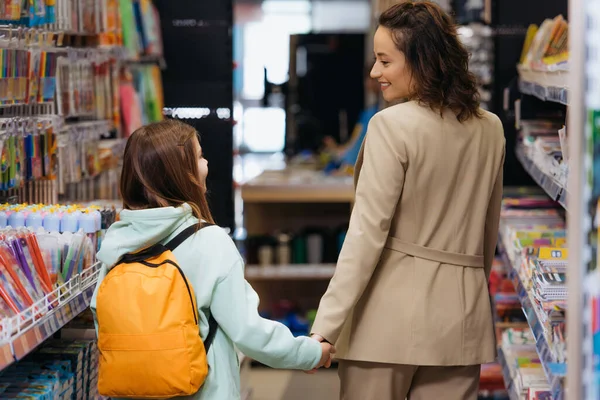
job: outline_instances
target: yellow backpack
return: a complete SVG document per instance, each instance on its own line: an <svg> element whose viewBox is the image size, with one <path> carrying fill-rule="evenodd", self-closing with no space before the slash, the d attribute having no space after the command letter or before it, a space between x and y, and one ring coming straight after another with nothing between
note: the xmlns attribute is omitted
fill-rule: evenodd
<svg viewBox="0 0 600 400"><path fill-rule="evenodd" d="M98 291L96 311L98 326L98 345L100 354L98 390L101 395L114 398L167 398L195 394L205 381L208 371L206 356L217 329L216 321L211 316L209 322L210 330L207 338L203 343L199 331L197 307L192 286L178 265L172 251L205 225L199 224L187 228L166 245L158 244L138 252L124 255L103 280Z"/></svg>

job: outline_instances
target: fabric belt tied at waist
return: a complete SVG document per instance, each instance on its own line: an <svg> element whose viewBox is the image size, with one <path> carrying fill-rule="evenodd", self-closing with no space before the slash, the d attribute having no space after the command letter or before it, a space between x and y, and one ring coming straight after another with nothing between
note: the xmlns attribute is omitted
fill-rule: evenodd
<svg viewBox="0 0 600 400"><path fill-rule="evenodd" d="M445 264L450 264L459 266L480 268L484 268L484 257L477 255L471 255L456 253L434 249L402 241L394 237L388 237L385 247L411 256L438 262Z"/></svg>

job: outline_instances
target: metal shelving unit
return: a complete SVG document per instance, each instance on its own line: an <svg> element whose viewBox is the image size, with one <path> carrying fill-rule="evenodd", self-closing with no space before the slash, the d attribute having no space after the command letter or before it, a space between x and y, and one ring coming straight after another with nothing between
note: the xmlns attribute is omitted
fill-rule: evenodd
<svg viewBox="0 0 600 400"><path fill-rule="evenodd" d="M567 189L553 178L538 168L533 161L529 159L521 147L517 147L515 151L517 158L528 173L541 188L546 192L548 196L559 203L563 208L567 209L567 198L568 196Z"/></svg>
<svg viewBox="0 0 600 400"><path fill-rule="evenodd" d="M591 262L591 253L588 241L589 233L592 226L589 211L589 204L591 192L586 182L587 172L592 166L590 158L586 156L588 152L586 144L588 134L585 128L586 117L584 96L586 89L586 42L591 41L586 36L589 15L587 17L585 3L598 3L598 0L569 0L569 56L570 72L568 76L569 98L569 108L567 124L569 133L568 141L570 162L569 167L569 182L567 228L567 238L569 249L569 261L567 285L568 291L568 305L567 322L566 326L568 334L567 351L568 366L566 381L566 400L591 399L589 390L584 390L584 382L589 382L589 376L583 372L588 371L591 365L591 350L588 329L584 327L584 315L589 314L584 291L584 279L587 273L587 267Z"/></svg>
<svg viewBox="0 0 600 400"><path fill-rule="evenodd" d="M510 400L521 400L514 386L513 381L513 372L508 364L503 351L501 348L498 351L498 360L502 368L502 372L505 384Z"/></svg>
<svg viewBox="0 0 600 400"><path fill-rule="evenodd" d="M544 101L550 101L560 103L565 105L569 105L569 71L568 67L564 66L551 71L538 71L520 68L519 71L519 89L522 93L535 96Z"/></svg>
<svg viewBox="0 0 600 400"><path fill-rule="evenodd" d="M513 269L511 273L511 278L518 294L522 305L523 311L527 318L528 323L534 335L536 342L536 349L541 363L551 388L553 399L559 400L564 398L564 379L567 367L565 363L560 363L555 360L552 352L544 333L543 327L539 319L535 308L528 293L515 270Z"/></svg>
<svg viewBox="0 0 600 400"><path fill-rule="evenodd" d="M563 383L564 371L556 372L546 354L548 343L542 342L537 321L530 319L536 315L527 311L529 304L520 282L515 282L525 306L525 311L537 341L536 346L554 394L561 392L566 400L589 400L598 398L599 390L596 380L593 356L594 350L591 325L592 312L590 298L600 293L594 293L592 288L600 287L595 272L593 222L597 207L599 188L593 188L593 173L594 161L600 154L596 154L590 121L589 110L600 110L600 63L599 55L600 0L568 0L569 38L569 62L550 70L519 69L519 88L522 93L535 96L542 100L561 103L568 106L567 118L569 157L568 191L549 176L544 174L521 152L517 151L517 157L534 180L545 190L548 195L567 209L567 239L569 250L567 289L568 293L568 309L566 323L568 333L566 378ZM558 382L563 382L560 391Z"/></svg>
<svg viewBox="0 0 600 400"><path fill-rule="evenodd" d="M21 360L87 308L90 303L98 277L101 265L97 263L70 280L17 316L5 319L0 322L2 328L0 336L0 371Z"/></svg>
<svg viewBox="0 0 600 400"><path fill-rule="evenodd" d="M527 322L534 336L536 343L536 350L545 374L550 386L552 395L554 400L560 400L565 399L565 378L567 370L567 365L557 361L545 336L544 329L528 291L522 283L515 268L515 266L522 261L519 259L512 261L508 256L506 248L502 242L499 242L498 247L504 263L511 268L509 277L512 281L519 298L523 312L527 319ZM512 379L506 380L510 375L504 374L505 382L510 393L512 384Z"/></svg>

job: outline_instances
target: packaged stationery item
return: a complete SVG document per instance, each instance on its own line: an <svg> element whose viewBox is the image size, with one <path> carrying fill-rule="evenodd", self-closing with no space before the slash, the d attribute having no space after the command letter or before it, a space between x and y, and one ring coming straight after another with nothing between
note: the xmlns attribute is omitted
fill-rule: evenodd
<svg viewBox="0 0 600 400"><path fill-rule="evenodd" d="M33 304L31 297L27 293L21 283L13 277L13 275L9 273L9 269L0 260L0 296L9 308L16 314L17 314L23 311Z"/></svg>
<svg viewBox="0 0 600 400"><path fill-rule="evenodd" d="M25 299L24 303L27 307L32 305L36 301L43 297L43 292L38 292L29 279L14 255L11 246L3 240L0 244L0 263L6 271L13 279L9 281L13 289L14 289L20 294L21 297L11 296L11 300L14 301L20 299Z"/></svg>
<svg viewBox="0 0 600 400"><path fill-rule="evenodd" d="M43 289L46 294L50 293L53 289L48 270L41 255L36 235L34 233L24 229L17 232L17 236L21 242L21 246L27 262L35 268L35 272L38 276Z"/></svg>

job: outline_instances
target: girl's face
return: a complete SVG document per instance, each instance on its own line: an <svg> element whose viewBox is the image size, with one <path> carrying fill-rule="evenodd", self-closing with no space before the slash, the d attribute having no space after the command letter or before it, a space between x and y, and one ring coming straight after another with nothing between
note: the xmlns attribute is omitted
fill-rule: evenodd
<svg viewBox="0 0 600 400"><path fill-rule="evenodd" d="M392 31L387 28L380 26L377 30L374 39L374 44L375 62L371 72L371 77L378 81L385 100L389 102L399 100L410 97L411 93L411 75L407 65L405 55L397 48L392 36Z"/></svg>
<svg viewBox="0 0 600 400"><path fill-rule="evenodd" d="M194 140L196 151L198 158L198 169L200 182L203 184L205 191L206 189L206 180L208 173L208 164L207 160L203 156L202 149L197 138Z"/></svg>

